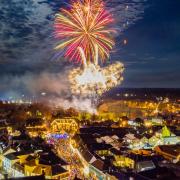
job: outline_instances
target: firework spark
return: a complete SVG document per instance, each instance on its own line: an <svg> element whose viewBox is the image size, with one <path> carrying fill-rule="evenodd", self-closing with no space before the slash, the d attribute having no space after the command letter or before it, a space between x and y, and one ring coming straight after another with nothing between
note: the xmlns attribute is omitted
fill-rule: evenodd
<svg viewBox="0 0 180 180"><path fill-rule="evenodd" d="M70 9L61 9L59 13L56 15L55 24L55 36L60 40L59 44L55 48L56 50L60 50L64 49L65 53L65 57L69 58L71 61L82 62L81 54L78 49L80 47L84 51L85 57L88 63L94 63L96 55L96 47L98 47L99 58L103 61L109 57L109 53L112 48L114 44L114 39L113 41L112 35L115 31L108 26L113 22L112 16L105 8L105 6L102 0L77 0L72 2Z"/></svg>

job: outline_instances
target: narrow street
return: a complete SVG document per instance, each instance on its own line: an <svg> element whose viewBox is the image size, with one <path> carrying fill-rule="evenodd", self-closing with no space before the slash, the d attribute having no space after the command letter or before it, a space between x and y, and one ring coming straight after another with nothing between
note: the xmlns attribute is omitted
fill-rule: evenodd
<svg viewBox="0 0 180 180"><path fill-rule="evenodd" d="M60 157L66 161L70 166L70 175L69 180L73 180L76 176L77 177L81 179L85 179L84 176L83 171L84 167L83 164L82 164L78 154L71 148L70 141L70 136L69 138L61 139L55 139L53 140L54 144L54 148L59 157Z"/></svg>

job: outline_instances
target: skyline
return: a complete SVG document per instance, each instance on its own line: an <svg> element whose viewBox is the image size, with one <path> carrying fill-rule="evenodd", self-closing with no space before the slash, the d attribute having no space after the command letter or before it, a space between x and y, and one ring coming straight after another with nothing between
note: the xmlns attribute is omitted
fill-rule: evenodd
<svg viewBox="0 0 180 180"><path fill-rule="evenodd" d="M167 0L163 1L163 6L161 0L155 1L146 0L148 1L134 0L129 1L123 0L117 0L107 4L109 9L114 12L114 16L117 23L117 29L121 28L116 39L116 46L110 56L110 62L118 60L122 61L125 66L124 81L121 87L160 87L179 88L180 84L179 80L180 74L179 70L180 64L178 60L180 56L180 52L178 52L180 48L179 42L180 38L180 14L178 14L178 8L180 2ZM1 19L1 30L0 41L1 39L0 52L1 56L0 65L1 84L0 89L2 93L12 90L19 91L29 91L29 82L35 81L34 84L38 82L43 83L47 78L49 82L53 79L58 82L58 78L63 79L60 74L69 64L62 60L56 60L52 59L54 51L53 49L55 41L52 35L52 30L54 15L58 10L58 6L62 7L67 4L59 1L28 1L14 0L11 2L4 1L0 2ZM47 74L51 77L44 78ZM124 40L129 43L123 44ZM119 17L123 17L120 22ZM62 84L61 79L58 83ZM45 89L45 86L40 89Z"/></svg>

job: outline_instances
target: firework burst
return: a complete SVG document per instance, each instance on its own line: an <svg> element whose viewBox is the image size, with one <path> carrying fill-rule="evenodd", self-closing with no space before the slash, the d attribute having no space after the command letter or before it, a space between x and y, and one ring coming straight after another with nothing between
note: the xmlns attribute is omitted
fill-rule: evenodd
<svg viewBox="0 0 180 180"><path fill-rule="evenodd" d="M109 53L112 48L114 44L114 39L113 41L112 35L115 31L109 27L113 20L112 16L105 8L105 6L102 0L77 0L72 2L69 9L61 9L59 13L56 15L54 27L55 27L55 34L56 38L60 40L58 44L55 48L57 50L64 50L64 55L71 61L82 62L81 54L78 49L80 47L84 51L85 57L88 63L94 63L96 55L96 46L98 49L98 54L99 58L103 61L109 57Z"/></svg>
<svg viewBox="0 0 180 180"><path fill-rule="evenodd" d="M84 70L80 68L77 68L71 71L69 75L69 79L71 84L71 89L73 94L81 95L86 96L93 96L94 94L98 95L102 95L105 92L121 83L123 79L122 74L124 70L124 67L122 63L118 62L115 63L104 68L100 68L99 66L95 66L94 64L89 64Z"/></svg>

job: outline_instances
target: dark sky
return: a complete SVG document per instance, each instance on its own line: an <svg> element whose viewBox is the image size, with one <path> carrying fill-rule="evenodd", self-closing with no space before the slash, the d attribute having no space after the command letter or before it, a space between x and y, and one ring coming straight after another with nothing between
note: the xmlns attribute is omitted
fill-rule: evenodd
<svg viewBox="0 0 180 180"><path fill-rule="evenodd" d="M176 0L154 0L150 1L146 1L148 6L145 10L143 18L125 32L122 36L127 38L129 42L127 46L123 48L123 53L119 54L122 58L127 67L125 74L124 86L137 87L180 87L180 13L179 9L180 5L180 1Z"/></svg>
<svg viewBox="0 0 180 180"><path fill-rule="evenodd" d="M116 46L111 54L110 62L119 60L125 64L126 69L124 75L124 80L122 87L176 87L180 88L180 4L180 0L109 0L108 7L114 14L118 31L119 32L116 38ZM54 52L53 48L55 41L52 34L54 14L58 11L59 7L67 6L67 2L60 0L0 0L0 81L0 93L16 90L19 91L24 91L28 89L28 80L36 79L43 76L47 73L51 75L61 73L67 64L63 58L57 59L52 59ZM127 45L123 45L124 38L128 41Z"/></svg>

